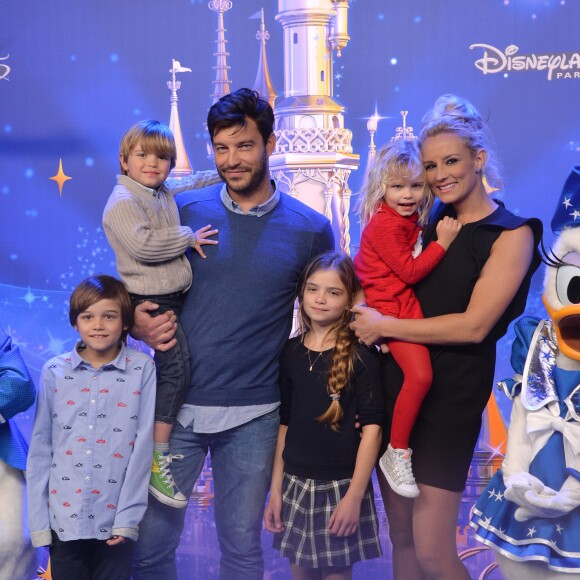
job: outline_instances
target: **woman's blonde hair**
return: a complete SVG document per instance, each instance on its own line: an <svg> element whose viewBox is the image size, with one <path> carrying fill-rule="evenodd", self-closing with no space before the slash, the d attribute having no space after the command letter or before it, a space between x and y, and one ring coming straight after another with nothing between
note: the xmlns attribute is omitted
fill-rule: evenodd
<svg viewBox="0 0 580 580"><path fill-rule="evenodd" d="M376 212L379 205L384 198L388 182L403 177L407 177L412 179L419 178L425 182L423 202L418 211L420 224L424 225L433 203L433 196L426 183L425 174L418 145L416 140L399 139L388 143L378 150L370 165L362 188L359 194L359 198L356 208L363 226L367 224Z"/></svg>
<svg viewBox="0 0 580 580"><path fill-rule="evenodd" d="M503 188L503 181L501 175L501 167L492 145L493 139L486 123L477 109L472 103L461 97L451 94L446 94L438 98L433 107L423 118L419 141L421 146L427 138L436 136L442 133L453 133L460 137L472 154L476 155L479 151L485 151L487 157L481 170L482 179L491 187L485 187L489 191Z"/></svg>
<svg viewBox="0 0 580 580"><path fill-rule="evenodd" d="M299 287L299 301L298 326L303 338L312 327L311 319L304 310L303 299L306 285L311 276L320 270L332 270L336 272L345 288L348 296L348 303L341 317L332 325L327 334L336 336L336 343L332 350L330 370L328 374L327 391L332 400L327 409L317 420L328 425L336 432L339 428L339 424L343 416L343 411L340 402L340 392L347 387L353 373L354 363L356 356L356 338L350 327L352 316L350 311L355 299L361 288L360 283L355 273L353 262L348 255L335 252L326 252L314 258L304 270Z"/></svg>

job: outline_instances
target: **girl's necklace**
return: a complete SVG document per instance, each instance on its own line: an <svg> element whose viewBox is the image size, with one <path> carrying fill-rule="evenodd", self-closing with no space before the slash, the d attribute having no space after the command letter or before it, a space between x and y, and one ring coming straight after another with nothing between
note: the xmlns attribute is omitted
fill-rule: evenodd
<svg viewBox="0 0 580 580"><path fill-rule="evenodd" d="M307 348L307 355L309 363L309 372L312 372L313 368L315 364L322 355L324 351L320 351L314 360L313 362L311 359L310 354L311 350Z"/></svg>

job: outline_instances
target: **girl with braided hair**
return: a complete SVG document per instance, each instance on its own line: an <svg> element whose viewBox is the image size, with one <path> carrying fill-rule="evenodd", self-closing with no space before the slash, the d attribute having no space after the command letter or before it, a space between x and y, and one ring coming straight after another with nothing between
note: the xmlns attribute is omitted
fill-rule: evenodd
<svg viewBox="0 0 580 580"><path fill-rule="evenodd" d="M281 413L269 500L264 517L265 528L275 534L274 547L290 560L293 578L351 578L354 562L381 556L376 515L370 478L378 455L385 412L383 390L380 383L378 354L357 342L349 326L352 306L360 287L351 258L340 253L325 253L314 259L305 270L299 288L299 335L289 340L280 358ZM354 425L357 412L362 429L362 438Z"/></svg>

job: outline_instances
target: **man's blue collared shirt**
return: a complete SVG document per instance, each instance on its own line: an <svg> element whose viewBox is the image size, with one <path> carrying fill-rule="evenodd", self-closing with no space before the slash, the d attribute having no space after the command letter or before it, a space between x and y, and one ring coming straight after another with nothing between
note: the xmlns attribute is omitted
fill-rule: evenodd
<svg viewBox="0 0 580 580"><path fill-rule="evenodd" d="M272 180L271 183L275 193L267 200L263 203L253 207L246 213L241 209L240 205L233 200L227 191L227 186L224 182L221 192L221 199L227 209L235 213L260 217L266 214L275 208L280 199L280 192L276 188L276 183Z"/></svg>

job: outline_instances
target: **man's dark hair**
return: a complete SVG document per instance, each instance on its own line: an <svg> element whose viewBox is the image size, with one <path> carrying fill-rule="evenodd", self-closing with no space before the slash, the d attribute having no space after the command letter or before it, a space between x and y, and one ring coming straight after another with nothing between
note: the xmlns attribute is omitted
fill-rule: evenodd
<svg viewBox="0 0 580 580"><path fill-rule="evenodd" d="M273 132L274 120L274 113L269 103L260 97L256 91L247 88L243 88L232 93L225 95L211 106L207 118L207 126L212 143L216 133L224 129L238 126L242 128L246 126L248 118L255 121L265 145Z"/></svg>

